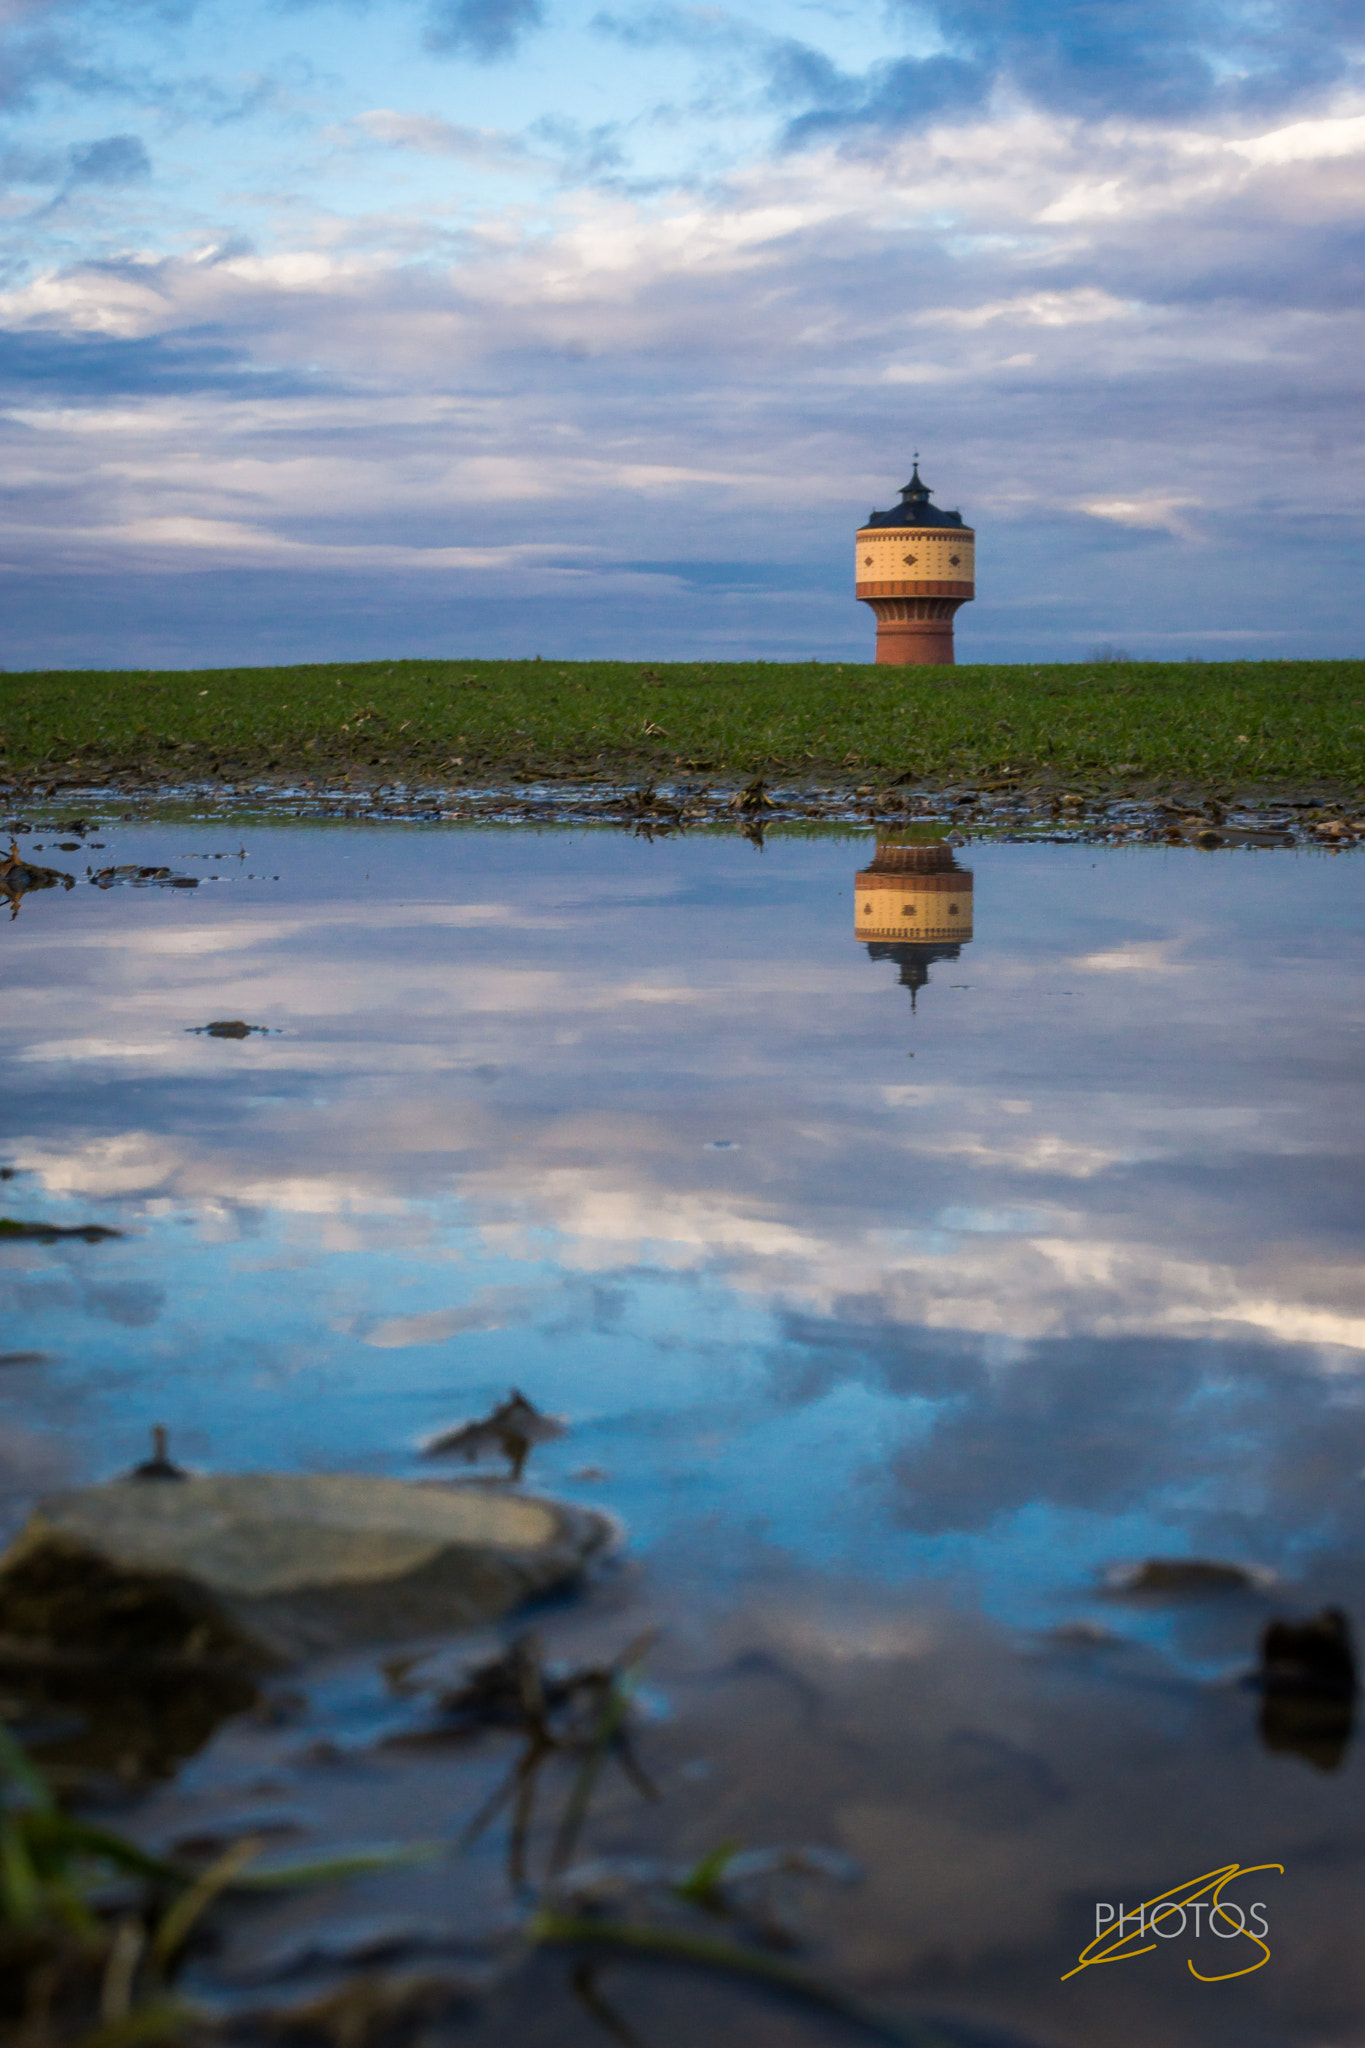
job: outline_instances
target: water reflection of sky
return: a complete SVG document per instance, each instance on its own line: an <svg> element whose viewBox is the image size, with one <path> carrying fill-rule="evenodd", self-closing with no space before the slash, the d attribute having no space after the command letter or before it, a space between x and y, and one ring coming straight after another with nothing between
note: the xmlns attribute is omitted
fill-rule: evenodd
<svg viewBox="0 0 1365 2048"><path fill-rule="evenodd" d="M1241 1557L1336 1594L1365 1534L1359 1081L1365 1008L1365 915L1351 858L976 845L974 941L929 965L914 1014L895 962L854 942L854 881L871 839L640 842L605 834L251 828L246 862L208 862L241 832L169 825L107 831L108 854L220 877L196 889L32 896L1 935L10 994L3 1025L8 1213L117 1225L125 1241L0 1247L7 1350L50 1353L50 1364L4 1367L11 1514L32 1484L126 1466L156 1420L199 1462L411 1471L422 1438L517 1386L574 1422L571 1437L536 1454L535 1476L616 1508L642 1549L686 1534L710 1573L755 1548L867 1578L937 1577L978 1588L992 1613L1025 1625L1085 1611L1099 1567L1156 1549ZM188 1026L239 1015L278 1034L233 1042L190 1035Z"/></svg>

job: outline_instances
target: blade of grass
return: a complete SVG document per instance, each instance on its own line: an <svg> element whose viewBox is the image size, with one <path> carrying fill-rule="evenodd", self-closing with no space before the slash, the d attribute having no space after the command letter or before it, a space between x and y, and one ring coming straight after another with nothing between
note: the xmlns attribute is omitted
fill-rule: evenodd
<svg viewBox="0 0 1365 2048"><path fill-rule="evenodd" d="M508 1875L513 1890L520 1890L526 1883L526 1853L534 1809L540 1767L550 1752L546 1749L539 1749L523 1757L516 1770L516 1793L508 1849Z"/></svg>
<svg viewBox="0 0 1365 2048"><path fill-rule="evenodd" d="M646 2048L643 2039L616 2011L606 1998L597 1980L597 1965L585 1957L579 1961L572 1972L571 1981L575 1994L588 2013L621 2048Z"/></svg>
<svg viewBox="0 0 1365 2048"><path fill-rule="evenodd" d="M258 1856L263 1845L262 1837L250 1836L234 1844L208 1867L175 1901L161 1918L151 1945L150 1961L157 1974L164 1975L198 1919L220 1893L233 1883L248 1863Z"/></svg>
<svg viewBox="0 0 1365 2048"><path fill-rule="evenodd" d="M24 1832L16 1819L11 1818L0 1824L0 1902L5 1922L14 1927L30 1926L39 1918L41 1893L37 1876Z"/></svg>
<svg viewBox="0 0 1365 2048"><path fill-rule="evenodd" d="M726 1840L705 1854L687 1874L673 1888L678 1897L706 1908L712 1906L716 1898L718 1885L726 1869L740 1851L742 1844L736 1840Z"/></svg>
<svg viewBox="0 0 1365 2048"><path fill-rule="evenodd" d="M612 1668L611 1682L599 1721L587 1753L571 1787L551 1852L549 1875L552 1880L567 1867L584 1824L595 1787L609 1749L624 1725L640 1665L657 1639L657 1630L648 1630L633 1640Z"/></svg>
<svg viewBox="0 0 1365 2048"><path fill-rule="evenodd" d="M542 1909L531 1921L528 1934L531 1941L548 1946L595 1946L657 1960L681 1963L762 1983L841 2018L892 2048L961 2048L961 2044L931 2024L887 2016L804 1969L777 1956L714 1937L638 1923L573 1917Z"/></svg>
<svg viewBox="0 0 1365 2048"><path fill-rule="evenodd" d="M437 1862L450 1852L447 1844L430 1842L399 1848L364 1851L306 1863L272 1865L264 1869L241 1871L231 1882L229 1889L235 1891L261 1891L337 1883L354 1878Z"/></svg>
<svg viewBox="0 0 1365 2048"><path fill-rule="evenodd" d="M591 1800L611 1742L621 1725L629 1708L629 1694L619 1677L614 1679L591 1743L571 1786L556 1834L549 1865L549 1874L552 1880L567 1867L586 1819Z"/></svg>
<svg viewBox="0 0 1365 2048"><path fill-rule="evenodd" d="M458 1847L461 1853L472 1847L496 1817L503 1807L516 1794L520 1780L520 1764L516 1764L508 1773L463 1829L458 1839Z"/></svg>
<svg viewBox="0 0 1365 2048"><path fill-rule="evenodd" d="M125 2019L131 2010L134 1979L146 1946L146 1929L139 1919L130 1915L118 1923L111 1942L101 1987L100 2006L101 2023L108 2025Z"/></svg>

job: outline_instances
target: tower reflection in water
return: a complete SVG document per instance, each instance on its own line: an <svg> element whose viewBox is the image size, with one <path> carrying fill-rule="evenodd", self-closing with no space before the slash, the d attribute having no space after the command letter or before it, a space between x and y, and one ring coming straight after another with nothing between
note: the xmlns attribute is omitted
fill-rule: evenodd
<svg viewBox="0 0 1365 2048"><path fill-rule="evenodd" d="M855 878L855 939L867 945L870 959L896 961L901 985L910 988L913 1009L920 989L928 983L931 963L959 959L961 947L973 937L973 872L958 866L952 847L940 838L916 838L907 833L877 841L873 862Z"/></svg>

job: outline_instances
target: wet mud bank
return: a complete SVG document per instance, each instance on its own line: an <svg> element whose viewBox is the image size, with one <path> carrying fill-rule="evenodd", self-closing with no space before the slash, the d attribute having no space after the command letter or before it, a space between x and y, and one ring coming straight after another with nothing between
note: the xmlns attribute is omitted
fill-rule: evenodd
<svg viewBox="0 0 1365 2048"><path fill-rule="evenodd" d="M1217 783L1155 785L1001 777L934 783L905 778L891 785L806 781L760 775L714 782L664 776L627 782L601 777L477 784L371 781L360 775L328 783L280 777L231 782L175 783L130 778L100 785L40 778L0 786L0 830L14 842L8 863L0 868L0 888L12 894L19 888L71 884L63 870L26 868L16 842L28 835L79 834L65 850L80 851L88 834L108 824L180 814L206 819L267 818L444 824L605 825L652 837L709 827L729 827L750 838L776 826L934 823L964 835L1092 840L1098 843L1190 844L1202 847L1311 844L1346 847L1365 840L1365 792L1341 785L1241 789ZM130 878L110 869L94 877L105 886ZM165 872L153 878L166 884L182 880Z"/></svg>

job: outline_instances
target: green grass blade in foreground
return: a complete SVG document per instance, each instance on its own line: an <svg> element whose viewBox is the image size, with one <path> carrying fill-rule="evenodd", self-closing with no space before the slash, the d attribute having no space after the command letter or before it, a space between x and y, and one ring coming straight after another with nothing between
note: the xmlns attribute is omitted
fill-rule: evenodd
<svg viewBox="0 0 1365 2048"><path fill-rule="evenodd" d="M399 1847L381 1848L303 1862L273 1864L261 1869L245 1868L234 1874L227 1888L231 1891L260 1891L324 1885L394 1870L436 1863L452 1851L444 1844L432 1842Z"/></svg>
<svg viewBox="0 0 1365 2048"><path fill-rule="evenodd" d="M234 1883L248 1863L259 1854L262 1845L260 1837L249 1837L234 1844L209 1866L190 1887L184 1890L162 1916L151 1941L150 1960L158 1974L164 1974L188 1938L194 1926L221 1893Z"/></svg>
<svg viewBox="0 0 1365 2048"><path fill-rule="evenodd" d="M530 1940L542 1945L594 1947L667 1962L675 1962L758 1982L833 2014L893 2048L962 2048L962 2044L934 2025L888 2016L786 1959L716 1937L633 1922L571 1916L544 1909L535 1915L528 1930Z"/></svg>

